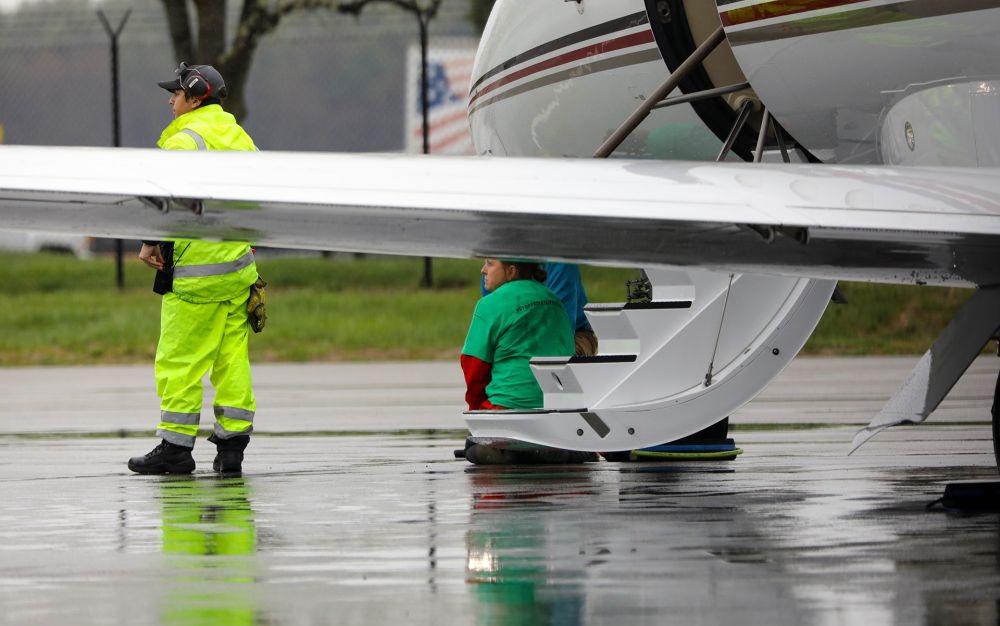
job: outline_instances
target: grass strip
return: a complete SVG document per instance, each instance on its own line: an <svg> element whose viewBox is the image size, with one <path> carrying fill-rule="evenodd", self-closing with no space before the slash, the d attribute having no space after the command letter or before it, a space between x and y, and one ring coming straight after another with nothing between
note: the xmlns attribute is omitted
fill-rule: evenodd
<svg viewBox="0 0 1000 626"><path fill-rule="evenodd" d="M263 249L257 265L268 283L269 319L266 331L251 338L251 357L254 362L302 362L331 361L457 359L473 309L480 296L478 260L434 259L432 288L421 288L423 259L399 257L335 258L277 255ZM132 257L125 260L125 289L115 290L114 257L104 255L87 261L52 253L31 254L0 253L5 299L0 311L0 366L152 363L158 334L160 298L150 291L153 272ZM830 306L802 353L826 355L915 354L925 351L972 292L962 289L846 283L841 286L851 304ZM590 302L623 302L626 280L637 278L637 269L581 267Z"/></svg>

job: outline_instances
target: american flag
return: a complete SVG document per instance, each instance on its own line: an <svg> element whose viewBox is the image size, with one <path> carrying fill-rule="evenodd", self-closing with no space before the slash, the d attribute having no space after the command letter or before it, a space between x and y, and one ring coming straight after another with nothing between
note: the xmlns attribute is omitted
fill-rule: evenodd
<svg viewBox="0 0 1000 626"><path fill-rule="evenodd" d="M443 44L438 44L428 49L428 74L429 148L431 154L475 154L467 121L467 99L476 49L475 42L466 40L454 40ZM419 46L411 45L408 51L406 135L406 151L410 153L422 153L423 147L422 111L420 93L420 55Z"/></svg>

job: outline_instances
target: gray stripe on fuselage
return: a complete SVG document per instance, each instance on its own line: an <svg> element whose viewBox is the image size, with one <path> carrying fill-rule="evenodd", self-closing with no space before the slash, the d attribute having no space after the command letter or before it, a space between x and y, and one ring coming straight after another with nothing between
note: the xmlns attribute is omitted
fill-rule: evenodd
<svg viewBox="0 0 1000 626"><path fill-rule="evenodd" d="M591 39L625 30L648 23L647 15L643 12L638 12L608 21L552 40L523 52L492 68L479 77L470 88L470 94L487 79L511 68L548 53Z"/></svg>
<svg viewBox="0 0 1000 626"><path fill-rule="evenodd" d="M507 90L500 94L478 102L469 109L469 116L484 107L510 97L565 80L647 62L658 61L663 62L659 50L655 47L647 49L634 52L598 61L588 62L522 84Z"/></svg>
<svg viewBox="0 0 1000 626"><path fill-rule="evenodd" d="M744 45L819 34L926 18L958 14L996 8L1000 8L1000 0L908 0L903 2L867 8L844 7L841 11L822 15L796 14L794 19L743 30L727 31L726 35L731 45Z"/></svg>

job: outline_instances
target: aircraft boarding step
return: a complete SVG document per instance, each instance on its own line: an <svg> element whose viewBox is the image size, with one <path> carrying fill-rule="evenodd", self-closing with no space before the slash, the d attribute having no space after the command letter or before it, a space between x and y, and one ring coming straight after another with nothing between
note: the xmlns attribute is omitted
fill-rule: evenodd
<svg viewBox="0 0 1000 626"><path fill-rule="evenodd" d="M531 359L531 368L544 394L544 409L528 411L469 411L465 416L473 437L524 442L576 450L617 451L644 448L685 437L725 418L762 390L797 354L824 312L836 282L747 274L732 274L699 270L647 269L653 297L650 302L587 305L585 312L599 340L599 354L594 357L561 357L541 356Z"/></svg>

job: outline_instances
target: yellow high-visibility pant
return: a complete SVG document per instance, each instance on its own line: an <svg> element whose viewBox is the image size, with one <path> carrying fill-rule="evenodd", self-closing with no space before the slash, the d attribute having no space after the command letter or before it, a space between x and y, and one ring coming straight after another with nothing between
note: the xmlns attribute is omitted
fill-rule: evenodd
<svg viewBox="0 0 1000 626"><path fill-rule="evenodd" d="M202 378L208 371L215 391L214 411L216 418L214 433L220 440L251 433L256 406L252 388L248 352L249 329L246 308L247 295L228 301L199 304L183 301L173 293L168 293L162 298L160 333L155 362L155 376L158 395L161 399L161 419L157 432L158 436L171 443L188 447L194 446L200 419L203 390Z"/></svg>

